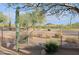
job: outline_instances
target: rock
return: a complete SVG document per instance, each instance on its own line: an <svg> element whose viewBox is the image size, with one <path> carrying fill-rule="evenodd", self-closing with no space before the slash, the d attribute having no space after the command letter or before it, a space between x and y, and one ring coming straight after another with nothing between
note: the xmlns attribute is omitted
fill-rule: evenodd
<svg viewBox="0 0 79 59"><path fill-rule="evenodd" d="M41 55L45 55L46 53L47 52L43 49L42 48Z"/></svg>

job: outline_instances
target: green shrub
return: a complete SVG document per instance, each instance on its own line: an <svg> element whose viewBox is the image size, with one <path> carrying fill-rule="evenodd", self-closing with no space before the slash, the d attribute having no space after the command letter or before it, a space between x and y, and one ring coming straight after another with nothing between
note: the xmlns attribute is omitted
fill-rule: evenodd
<svg viewBox="0 0 79 59"><path fill-rule="evenodd" d="M50 43L46 43L45 46L45 50L47 54L53 54L58 51L58 47L59 47L56 43L48 42Z"/></svg>
<svg viewBox="0 0 79 59"><path fill-rule="evenodd" d="M51 29L48 29L48 31L51 31Z"/></svg>
<svg viewBox="0 0 79 59"><path fill-rule="evenodd" d="M56 38L60 38L62 36L59 34L55 34L54 38L55 37Z"/></svg>
<svg viewBox="0 0 79 59"><path fill-rule="evenodd" d="M50 34L49 36L47 33L46 38L50 38Z"/></svg>

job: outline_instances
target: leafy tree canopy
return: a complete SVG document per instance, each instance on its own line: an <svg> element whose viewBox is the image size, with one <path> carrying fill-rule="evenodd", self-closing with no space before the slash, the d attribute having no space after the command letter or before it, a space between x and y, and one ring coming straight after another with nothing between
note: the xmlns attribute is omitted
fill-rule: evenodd
<svg viewBox="0 0 79 59"><path fill-rule="evenodd" d="M9 18L1 12L0 13L0 23L8 21Z"/></svg>

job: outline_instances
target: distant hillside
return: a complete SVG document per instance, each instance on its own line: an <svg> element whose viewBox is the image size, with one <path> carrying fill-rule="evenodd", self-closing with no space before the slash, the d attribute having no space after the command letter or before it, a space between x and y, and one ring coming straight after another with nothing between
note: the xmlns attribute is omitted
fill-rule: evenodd
<svg viewBox="0 0 79 59"><path fill-rule="evenodd" d="M71 24L74 26L79 26L79 22L75 23Z"/></svg>
<svg viewBox="0 0 79 59"><path fill-rule="evenodd" d="M79 22L75 23L74 23L70 25L66 25L68 26L71 26L73 28L79 28Z"/></svg>

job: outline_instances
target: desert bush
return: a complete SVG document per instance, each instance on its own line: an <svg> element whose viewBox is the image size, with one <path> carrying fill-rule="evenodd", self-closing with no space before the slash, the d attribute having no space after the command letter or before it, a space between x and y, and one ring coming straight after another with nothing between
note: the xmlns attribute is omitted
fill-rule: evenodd
<svg viewBox="0 0 79 59"><path fill-rule="evenodd" d="M46 38L50 38L50 35L46 34Z"/></svg>
<svg viewBox="0 0 79 59"><path fill-rule="evenodd" d="M24 43L28 42L28 36L26 36L22 38L19 40L19 43Z"/></svg>
<svg viewBox="0 0 79 59"><path fill-rule="evenodd" d="M67 37L69 38L66 38L65 42L72 43L77 43L77 42L76 38L71 37Z"/></svg>
<svg viewBox="0 0 79 59"><path fill-rule="evenodd" d="M56 38L60 38L61 36L59 33L55 34L54 38L55 37Z"/></svg>
<svg viewBox="0 0 79 59"><path fill-rule="evenodd" d="M40 34L37 34L37 37L42 37L42 34L38 33Z"/></svg>
<svg viewBox="0 0 79 59"><path fill-rule="evenodd" d="M45 48L46 54L53 54L58 51L59 46L55 43L50 42L45 44Z"/></svg>
<svg viewBox="0 0 79 59"><path fill-rule="evenodd" d="M48 31L51 31L51 29L48 29Z"/></svg>

